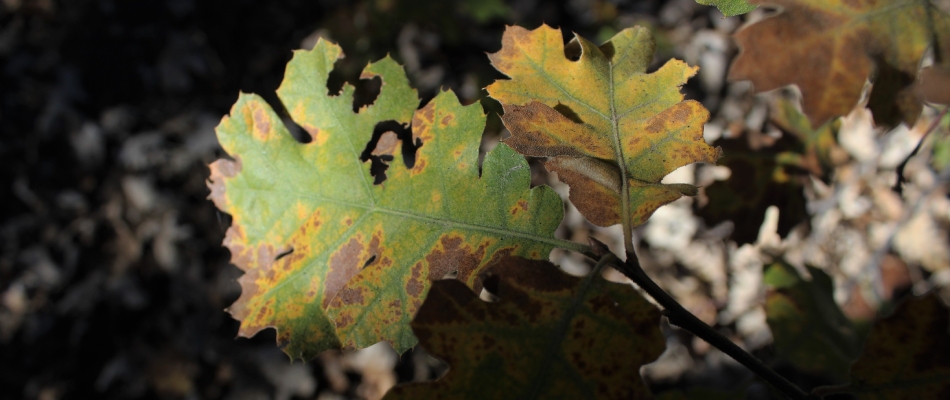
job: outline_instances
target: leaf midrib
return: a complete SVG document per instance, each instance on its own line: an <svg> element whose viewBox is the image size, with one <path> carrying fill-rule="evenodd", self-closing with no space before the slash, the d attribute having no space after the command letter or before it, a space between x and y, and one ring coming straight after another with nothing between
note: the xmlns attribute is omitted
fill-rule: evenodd
<svg viewBox="0 0 950 400"><path fill-rule="evenodd" d="M589 247L578 243L555 238L548 238L526 232L508 230L482 225L472 224L449 219L441 219L421 214L394 209L377 205L367 205L314 195L309 193L303 193L291 191L272 189L254 188L245 186L239 188L244 190L275 193L295 196L299 198L303 198L367 210L371 213L375 212L438 224L448 227L491 233L502 236L512 236L552 245L557 247L579 252L585 252Z"/></svg>

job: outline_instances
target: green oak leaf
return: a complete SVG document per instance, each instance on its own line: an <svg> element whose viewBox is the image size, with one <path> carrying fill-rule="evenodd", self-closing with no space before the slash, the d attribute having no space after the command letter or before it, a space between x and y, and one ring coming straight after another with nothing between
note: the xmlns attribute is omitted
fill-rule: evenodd
<svg viewBox="0 0 950 400"><path fill-rule="evenodd" d="M442 92L422 109L416 110L419 100L400 65L388 57L365 67L361 78L379 77L383 84L375 102L354 112L352 108L354 87L346 84L339 95L328 95L326 82L336 60L343 56L340 47L322 40L310 51L296 51L277 94L295 122L313 138L306 145L295 140L270 106L257 95L242 95L217 128L219 142L232 159L222 159L211 164L210 197L218 208L234 218L223 243L232 252L232 262L246 272L240 279L242 295L228 310L241 324L238 335L248 337L267 327L276 328L278 341L292 358L310 359L323 350L345 347L363 348L385 339L400 353L417 343L408 324L434 281L456 271L458 280L480 291L479 272L492 260L508 254L544 260L555 245L578 249L584 246L554 239L553 234L563 215L562 202L554 191L545 186L529 189L530 173L526 160L504 144L486 155L480 177L478 161L480 140L486 119L480 106L463 107L452 92ZM385 160L394 160L381 184L374 184L369 163L360 161L378 123L390 121L412 125L412 141L419 146L412 167L402 164L399 141L394 133L384 133L371 153Z"/></svg>

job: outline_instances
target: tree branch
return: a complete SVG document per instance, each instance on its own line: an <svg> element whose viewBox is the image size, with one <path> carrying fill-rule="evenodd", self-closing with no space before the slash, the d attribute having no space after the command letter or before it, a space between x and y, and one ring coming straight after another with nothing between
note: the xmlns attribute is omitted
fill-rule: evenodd
<svg viewBox="0 0 950 400"><path fill-rule="evenodd" d="M664 308L663 313L672 325L678 326L694 334L731 357L776 388L791 399L807 399L814 398L800 388L772 370L760 361L700 320L684 308L673 298L655 283L643 270L635 253L627 252L627 262L623 263L618 262L612 265L642 288Z"/></svg>

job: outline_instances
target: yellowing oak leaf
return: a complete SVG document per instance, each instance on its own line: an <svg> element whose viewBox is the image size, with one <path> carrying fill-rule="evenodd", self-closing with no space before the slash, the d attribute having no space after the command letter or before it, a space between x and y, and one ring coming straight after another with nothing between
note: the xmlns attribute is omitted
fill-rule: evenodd
<svg viewBox="0 0 950 400"><path fill-rule="evenodd" d="M751 80L757 91L766 91L793 84L802 91L804 111L814 126L820 126L830 119L847 114L859 102L866 80L872 78L875 83L868 101L877 123L892 124L902 121L912 125L923 108L912 89L921 59L928 47L934 46L944 60L950 47L950 18L926 0L870 0L856 1L834 0L750 0L753 4L778 6L782 10L775 15L741 29L735 36L741 50L730 71L730 80Z"/></svg>
<svg viewBox="0 0 950 400"><path fill-rule="evenodd" d="M502 119L513 136L504 142L527 156L550 157L545 166L571 187L570 199L590 222L602 226L620 223L631 226L640 225L659 207L684 195L695 195L696 187L684 184L670 185L659 183L663 177L678 167L695 162L715 162L721 152L703 142L703 125L708 118L708 111L697 101L684 101L679 89L698 70L674 59L653 73L645 73L656 47L648 29L639 27L624 30L599 47L578 36L565 47L560 31L543 25L532 31L516 26L507 28L502 40L502 49L490 56L493 66L512 79L497 81L487 88L489 94L503 104L505 113Z"/></svg>
<svg viewBox="0 0 950 400"><path fill-rule="evenodd" d="M651 394L638 373L641 365L654 361L662 352L666 344L659 328L660 312L629 286L607 282L596 271L581 279L567 275L548 262L507 257L489 270L485 285L500 297L496 303L483 302L463 284L449 280L436 282L412 323L422 347L449 364L450 370L437 382L397 386L387 394L386 399L633 399L650 398Z"/></svg>
<svg viewBox="0 0 950 400"><path fill-rule="evenodd" d="M388 57L365 67L363 78L379 77L383 84L374 104L352 111L353 86L346 85L338 97L327 94L326 82L335 61L342 56L340 48L321 39L312 51L296 51L277 94L295 121L309 133L313 140L305 145L295 141L274 111L257 95L242 95L217 128L218 140L233 160L219 160L211 165L210 189L216 206L234 217L224 243L232 252L232 262L246 272L240 279L242 295L228 310L241 324L239 335L248 337L267 327L277 328L278 340L291 357L309 359L324 350L343 346L364 347L385 339L401 352L417 342L408 325L433 281L457 270L457 279L480 290L478 274L489 261L507 255L546 259L553 246L580 246L557 240L552 236L562 217L562 204L557 194L547 187L529 188L529 168L524 158L505 145L487 154L479 177L478 149L486 118L479 106L462 107L452 92L443 92L418 111L419 100L400 66ZM376 186L368 164L359 159L379 122L412 123L413 141L420 145L412 168L404 167L395 133L384 134L372 154L394 157L385 181Z"/></svg>

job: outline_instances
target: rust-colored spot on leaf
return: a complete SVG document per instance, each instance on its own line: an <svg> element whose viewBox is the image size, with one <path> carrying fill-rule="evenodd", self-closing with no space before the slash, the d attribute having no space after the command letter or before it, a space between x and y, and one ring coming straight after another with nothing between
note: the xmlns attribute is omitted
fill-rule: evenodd
<svg viewBox="0 0 950 400"><path fill-rule="evenodd" d="M417 155L417 159L411 171L411 175L414 176L422 173L425 169L428 163L426 158Z"/></svg>
<svg viewBox="0 0 950 400"><path fill-rule="evenodd" d="M225 159L220 159L209 165L210 175L206 184L210 191L208 198L213 201L217 208L224 210L228 208L227 199L225 191L225 184L227 180L234 177L241 171L241 159L236 155L234 161Z"/></svg>
<svg viewBox="0 0 950 400"><path fill-rule="evenodd" d="M514 207L512 207L510 211L509 211L512 216L516 216L520 212L527 212L528 210L528 202L522 199L517 202Z"/></svg>
<svg viewBox="0 0 950 400"><path fill-rule="evenodd" d="M451 122L454 118L454 116L452 115L446 115L441 119L440 124L442 127L448 127Z"/></svg>
<svg viewBox="0 0 950 400"><path fill-rule="evenodd" d="M464 241L462 237L458 236L442 236L436 249L426 256L427 268L428 266L430 280L442 279L444 276L453 271L458 271L458 276L460 280L465 281L464 277L468 277L477 269L485 255L485 251L489 243L482 243L477 249L464 245ZM477 289L481 289L480 284Z"/></svg>
<svg viewBox="0 0 950 400"><path fill-rule="evenodd" d="M255 108L253 112L253 127L254 137L261 141L267 141L271 135L271 122L268 115L264 109L260 108Z"/></svg>
<svg viewBox="0 0 950 400"><path fill-rule="evenodd" d="M416 262L411 269L409 278L405 286L406 292L414 301L418 300L421 305L421 298L424 287L423 278L422 276L424 267L422 262Z"/></svg>
<svg viewBox="0 0 950 400"><path fill-rule="evenodd" d="M331 256L326 278L325 291L326 295L323 299L323 308L326 308L341 289L363 268L363 264L378 251L381 238L378 234L374 234L369 244L369 248L364 248L364 243L361 241L359 236L352 238Z"/></svg>
<svg viewBox="0 0 950 400"><path fill-rule="evenodd" d="M346 288L340 291L336 297L343 305L358 304L365 304L364 295L363 293L364 289L359 287L354 288Z"/></svg>

